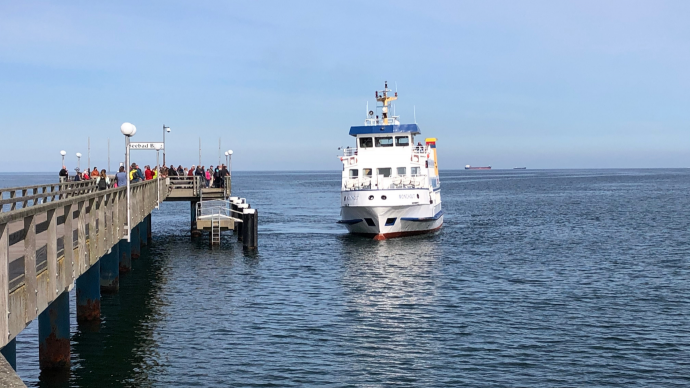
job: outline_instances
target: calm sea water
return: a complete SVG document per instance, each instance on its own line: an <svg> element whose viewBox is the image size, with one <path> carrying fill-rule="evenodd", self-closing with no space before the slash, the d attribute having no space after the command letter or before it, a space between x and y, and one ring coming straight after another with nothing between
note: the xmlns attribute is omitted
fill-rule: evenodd
<svg viewBox="0 0 690 388"><path fill-rule="evenodd" d="M210 249L206 240L189 238L189 203L166 203L153 215L153 243L134 264L133 272L121 278L121 293L102 297L103 324L93 327L72 326L72 371L60 376L39 373L36 325L34 321L18 339L18 372L30 386L125 387L319 386L512 387L596 386L681 387L690 386L690 170L441 171L445 227L432 235L379 242L347 235L335 223L339 214L339 173L234 173L234 193L247 198L260 214L259 253L246 254L233 236L225 236L221 248ZM53 175L0 175L1 186L23 185L56 179Z"/></svg>

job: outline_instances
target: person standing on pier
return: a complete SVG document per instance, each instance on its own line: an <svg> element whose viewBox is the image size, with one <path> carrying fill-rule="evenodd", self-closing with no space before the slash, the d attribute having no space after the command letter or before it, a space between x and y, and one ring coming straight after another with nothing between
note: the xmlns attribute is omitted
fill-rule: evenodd
<svg viewBox="0 0 690 388"><path fill-rule="evenodd" d="M151 180L153 177L153 173L149 165L147 165L146 164L144 173L145 175L145 180Z"/></svg>
<svg viewBox="0 0 690 388"><path fill-rule="evenodd" d="M106 190L110 187L110 180L107 176L106 171L105 169L102 169L100 173L97 177L95 177L97 186L99 191Z"/></svg>
<svg viewBox="0 0 690 388"><path fill-rule="evenodd" d="M98 167L94 167L92 171L91 172L91 178L96 178L100 176L99 172L97 168Z"/></svg>
<svg viewBox="0 0 690 388"><path fill-rule="evenodd" d="M213 187L218 188L220 188L220 168L221 166L220 165L213 169Z"/></svg>
<svg viewBox="0 0 690 388"><path fill-rule="evenodd" d="M68 170L67 172L66 166L63 165L61 171L60 169L59 176L61 181L67 181L69 177Z"/></svg>
<svg viewBox="0 0 690 388"><path fill-rule="evenodd" d="M74 180L75 182L83 180L82 179L81 173L79 167L75 168L75 175Z"/></svg>
<svg viewBox="0 0 690 388"><path fill-rule="evenodd" d="M119 167L119 172L115 174L116 182L117 187L122 187L126 186L127 182L127 172L126 174L124 165Z"/></svg>
<svg viewBox="0 0 690 388"><path fill-rule="evenodd" d="M145 176L143 174L141 170L136 163L131 164L130 179L131 183L136 183L145 180Z"/></svg>
<svg viewBox="0 0 690 388"><path fill-rule="evenodd" d="M210 166L205 172L206 188L210 187L213 177L213 166Z"/></svg>
<svg viewBox="0 0 690 388"><path fill-rule="evenodd" d="M220 171L220 186L221 188L225 188L225 177L229 176L230 174L226 166L224 165L222 165L222 167Z"/></svg>

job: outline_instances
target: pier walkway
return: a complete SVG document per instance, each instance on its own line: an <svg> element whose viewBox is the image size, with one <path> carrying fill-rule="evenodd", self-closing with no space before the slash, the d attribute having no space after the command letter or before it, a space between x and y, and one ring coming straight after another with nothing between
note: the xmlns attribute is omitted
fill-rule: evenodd
<svg viewBox="0 0 690 388"><path fill-rule="evenodd" d="M253 226L244 248L256 249L256 211L243 204L240 209L233 204L245 202L234 197L232 205L228 200L231 190L230 176L225 179L224 188L204 188L200 177L173 177L165 179L144 181L130 185L130 220L128 224L126 186L98 191L95 180L0 189L0 348L5 360L0 360L0 375L12 380L13 371L16 367L16 338L35 318L39 320L39 364L42 369L56 369L69 368L70 359L69 304L68 292L75 287L77 296L77 318L79 322L100 320L100 292L117 292L119 288L119 275L131 271L131 259L139 256L141 247L146 245L151 237L151 213L164 201L189 201L191 206L192 236L203 230L209 230L211 244L220 243L220 230L237 230L244 221ZM133 227L128 241L127 229L129 224ZM210 230L204 224L211 221Z"/></svg>

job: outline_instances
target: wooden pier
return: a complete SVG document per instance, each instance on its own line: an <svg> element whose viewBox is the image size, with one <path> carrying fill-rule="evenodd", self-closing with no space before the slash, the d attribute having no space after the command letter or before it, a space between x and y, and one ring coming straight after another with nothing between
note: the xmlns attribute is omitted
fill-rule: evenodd
<svg viewBox="0 0 690 388"><path fill-rule="evenodd" d="M126 187L111 188L99 191L94 180L0 189L0 347L5 358L0 357L0 382L4 374L11 381L15 381L5 359L16 370L16 336L35 319L39 318L39 363L42 369L70 368L69 308L68 291L77 286L77 321L100 320L100 292L118 292L120 275L131 270L131 258L137 258L142 247L147 245L151 238L151 215L162 201L190 201L192 237L208 230L211 245L220 244L220 231L240 231L242 223L251 225L244 234L238 233L238 238L246 249L256 249L258 214L246 204L239 208L233 204L240 199L230 199L231 183L228 176L222 189L203 187L201 177L173 177L136 183L130 186L130 218L128 223ZM223 205L230 210L222 217L214 217L214 206L221 212ZM127 240L127 226L132 225L131 238Z"/></svg>

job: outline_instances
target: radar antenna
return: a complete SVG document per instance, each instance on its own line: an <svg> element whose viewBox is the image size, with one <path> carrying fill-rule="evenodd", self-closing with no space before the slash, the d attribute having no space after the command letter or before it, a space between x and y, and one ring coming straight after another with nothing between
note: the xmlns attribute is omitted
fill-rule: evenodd
<svg viewBox="0 0 690 388"><path fill-rule="evenodd" d="M387 81L385 81L384 86L384 90L380 92L376 90L376 100L382 104L381 111L382 111L383 125L389 125L389 106L391 101L397 100L397 92L398 91L394 92L394 96L388 96L392 91L388 88Z"/></svg>

